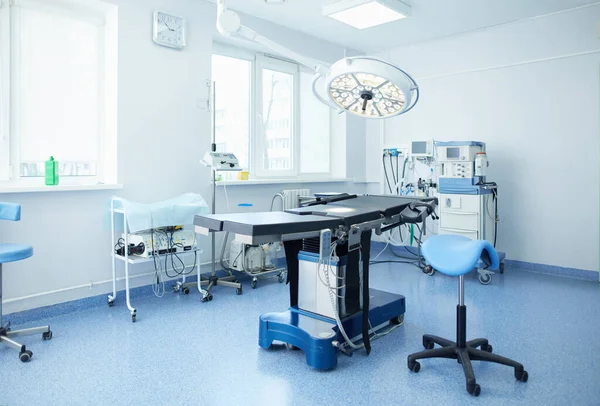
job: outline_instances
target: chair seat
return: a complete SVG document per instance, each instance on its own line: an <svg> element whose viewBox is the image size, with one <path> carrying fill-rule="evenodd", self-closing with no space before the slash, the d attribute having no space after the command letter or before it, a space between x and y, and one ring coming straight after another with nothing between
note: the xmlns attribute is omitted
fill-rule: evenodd
<svg viewBox="0 0 600 406"><path fill-rule="evenodd" d="M499 265L499 261L497 253L493 246L488 241L482 240L472 240L464 236L447 234L435 236L426 240L423 244L421 252L426 261L436 270L444 274L451 276L456 276L463 275L473 270L481 258L490 265L488 269L493 270L497 269Z"/></svg>
<svg viewBox="0 0 600 406"><path fill-rule="evenodd" d="M27 245L15 244L0 244L0 264L10 262L22 260L31 257L33 254L33 250L32 246Z"/></svg>

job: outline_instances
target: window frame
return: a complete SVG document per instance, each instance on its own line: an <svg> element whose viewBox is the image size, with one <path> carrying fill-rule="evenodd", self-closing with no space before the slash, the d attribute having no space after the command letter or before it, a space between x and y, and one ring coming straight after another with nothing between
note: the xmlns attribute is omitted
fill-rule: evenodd
<svg viewBox="0 0 600 406"><path fill-rule="evenodd" d="M0 1L0 47L1 51L0 80L0 184L8 182L24 186L34 186L44 183L44 176L21 176L21 164L30 162L22 160L20 152L20 55L20 39L21 9L26 8L70 18L96 25L99 29L98 42L99 55L98 68L98 126L96 135L98 146L98 156L96 161L76 161L96 164L96 175L67 175L61 177L61 184L70 185L79 185L101 183L113 183L117 181L116 165L116 150L112 151L107 144L116 146L116 117L117 112L116 59L117 49L110 51L113 55L106 52L110 42L118 47L116 33L110 31L116 28L117 21L116 6L99 2L86 2L77 0L68 2L57 0L19 0L15 3ZM107 105L113 106L110 114L115 116L109 119ZM107 69L116 70L108 80ZM107 168L109 158L115 168Z"/></svg>
<svg viewBox="0 0 600 406"><path fill-rule="evenodd" d="M254 137L254 129L256 121L253 103L255 99L255 82L254 80L256 67L255 64L255 53L246 50L215 42L214 41L211 56L212 61L212 55L216 54L222 56L248 61L250 64L250 89L249 112L249 130L248 151L248 168L241 168L247 170L251 173L253 172L253 163L254 159L253 154L254 148L252 144L252 140ZM218 93L218 81L215 85ZM212 71L212 62L211 64L211 73ZM215 106L211 106L211 108L215 108Z"/></svg>
<svg viewBox="0 0 600 406"><path fill-rule="evenodd" d="M334 160L333 151L333 138L335 118L339 113L335 110L328 107L329 113L329 124L328 128L329 134L329 159L328 166L329 170L325 172L301 172L301 166L300 155L299 158L299 166L298 170L300 178L322 179L329 179L333 178L333 164ZM306 73L315 75L315 73L306 67L300 65L300 69L299 82L301 79L301 74ZM302 119L299 120L299 130L300 138L302 133L301 123ZM299 149L301 150L301 145L299 145ZM310 96L314 98L314 95ZM299 100L299 101L301 105L301 100ZM300 110L299 114L301 114Z"/></svg>
<svg viewBox="0 0 600 406"><path fill-rule="evenodd" d="M281 179L316 179L321 180L334 179L333 172L333 134L337 113L330 109L329 114L329 126L328 130L329 154L328 172L301 172L301 89L301 73L313 73L309 69L297 63L250 49L246 49L214 41L212 54L245 60L251 62L251 98L249 120L250 127L248 145L248 166L249 178L258 180ZM271 170L261 169L260 154L267 142L259 118L262 118L262 68L294 74L293 114L292 139L290 143L292 150L292 170Z"/></svg>
<svg viewBox="0 0 600 406"><path fill-rule="evenodd" d="M255 113L256 125L253 140L250 142L254 144L254 166L253 170L257 178L267 179L270 178L284 178L295 177L299 175L299 148L300 143L299 130L300 101L299 88L299 69L298 65L291 62L281 60L262 54L256 54L255 85L256 89L255 98ZM291 132L290 149L291 167L289 170L279 169L265 169L261 158L262 152L267 148L266 131L263 124L264 116L263 106L264 102L263 97L263 88L262 71L266 69L292 75L293 92L292 96L291 119Z"/></svg>

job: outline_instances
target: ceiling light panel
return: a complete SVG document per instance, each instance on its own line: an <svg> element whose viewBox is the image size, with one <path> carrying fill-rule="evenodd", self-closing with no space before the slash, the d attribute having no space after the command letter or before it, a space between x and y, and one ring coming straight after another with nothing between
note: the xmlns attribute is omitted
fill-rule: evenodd
<svg viewBox="0 0 600 406"><path fill-rule="evenodd" d="M323 14L329 17L359 29L363 29L402 19L410 15L410 7L398 0L339 0L323 6Z"/></svg>

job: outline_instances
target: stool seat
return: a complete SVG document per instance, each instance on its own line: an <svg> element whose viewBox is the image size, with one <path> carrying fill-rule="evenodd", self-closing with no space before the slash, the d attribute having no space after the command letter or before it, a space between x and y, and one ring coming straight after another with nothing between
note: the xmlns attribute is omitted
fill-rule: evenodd
<svg viewBox="0 0 600 406"><path fill-rule="evenodd" d="M33 250L32 246L27 245L15 244L0 244L0 264L10 262L17 261L31 257L33 254Z"/></svg>
<svg viewBox="0 0 600 406"><path fill-rule="evenodd" d="M497 252L489 242L484 240L472 240L464 236L447 234L432 237L423 243L421 252L423 256L433 268L442 273L451 276L459 276L471 272L477 265L479 260L481 259L490 264L489 269L493 270L498 268L499 262Z"/></svg>

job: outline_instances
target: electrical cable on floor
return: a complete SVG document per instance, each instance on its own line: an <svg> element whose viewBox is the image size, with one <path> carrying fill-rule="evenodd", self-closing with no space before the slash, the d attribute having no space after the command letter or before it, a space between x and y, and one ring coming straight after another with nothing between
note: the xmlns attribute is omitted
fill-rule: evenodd
<svg viewBox="0 0 600 406"><path fill-rule="evenodd" d="M388 242L384 247L373 259L374 260L376 260L388 247L390 243Z"/></svg>

